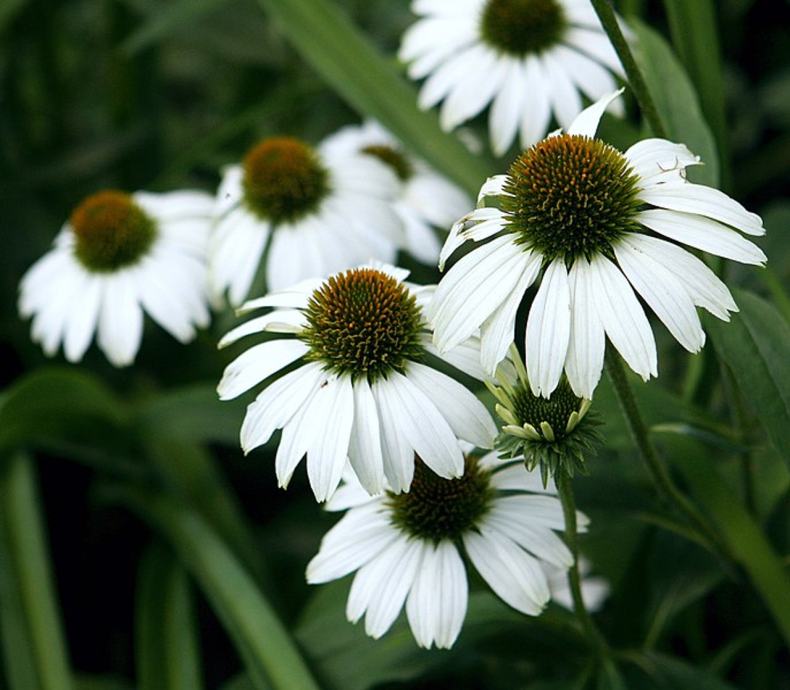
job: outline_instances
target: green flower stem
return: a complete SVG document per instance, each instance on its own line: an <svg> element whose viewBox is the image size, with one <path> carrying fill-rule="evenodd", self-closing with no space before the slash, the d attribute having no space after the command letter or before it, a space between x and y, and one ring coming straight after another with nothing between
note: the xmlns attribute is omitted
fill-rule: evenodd
<svg viewBox="0 0 790 690"><path fill-rule="evenodd" d="M625 71L630 87L636 98L643 114L655 136L662 138L667 138L667 131L665 127L642 74L637 64L630 47L618 23L613 9L609 0L590 0L616 52Z"/></svg>
<svg viewBox="0 0 790 690"><path fill-rule="evenodd" d="M609 655L608 645L596 626L584 603L581 587L581 579L578 564L578 549L576 508L571 479L566 471L560 471L555 476L564 516L566 542L573 556L573 564L568 571L568 580L574 605L574 611L591 643L600 653L603 658Z"/></svg>
<svg viewBox="0 0 790 690"><path fill-rule="evenodd" d="M642 417L619 354L609 347L606 354L606 366L608 375L636 446L650 473L662 497L675 506L685 517L712 551L722 555L722 546L718 536L698 510L676 486L648 436L648 429Z"/></svg>

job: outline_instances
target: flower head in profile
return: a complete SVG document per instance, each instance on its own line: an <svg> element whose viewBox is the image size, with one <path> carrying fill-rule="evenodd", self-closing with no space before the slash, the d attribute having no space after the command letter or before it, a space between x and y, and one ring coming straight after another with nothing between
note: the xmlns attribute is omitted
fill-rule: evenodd
<svg viewBox="0 0 790 690"><path fill-rule="evenodd" d="M448 131L477 115L490 103L489 126L492 149L499 155L506 152L519 131L522 147L533 145L547 133L552 114L561 127L568 127L582 108L581 94L594 101L617 88L613 75L622 76L622 68L588 0L414 0L412 8L421 18L404 35L400 52L401 59L410 63L409 74L414 79L427 78L420 93L419 106L428 109L443 100L440 116L443 128Z"/></svg>
<svg viewBox="0 0 790 690"><path fill-rule="evenodd" d="M20 283L19 312L25 318L32 316L32 339L41 344L47 355L53 356L62 342L65 357L72 362L81 360L96 332L99 346L114 366L125 366L132 363L139 349L142 337L144 312L180 342L187 342L195 336L195 327L207 327L210 317L207 301L206 268L206 248L211 225L212 197L201 192L184 191L161 194L139 192L131 194L107 189L87 197L76 207L56 238L52 249L30 268Z"/></svg>
<svg viewBox="0 0 790 690"><path fill-rule="evenodd" d="M347 457L361 484L369 493L379 493L386 483L393 491L408 491L414 472L414 454L418 454L430 470L443 477L459 477L465 467L458 439L490 448L497 431L486 409L468 389L431 365L433 348L422 310L434 287L420 287L404 282L409 272L384 265L347 270L324 280L311 280L246 303L243 312L273 306L271 312L248 321L227 334L219 346L227 345L245 336L269 331L283 336L253 346L228 365L217 389L222 399L235 398L298 360L299 366L269 384L248 408L241 432L241 444L246 453L267 442L277 428L283 430L276 457L276 471L280 486L287 486L298 463L306 453L308 476L317 500L324 501L332 495L340 481ZM447 362L481 379L478 344L472 338L444 358Z"/></svg>
<svg viewBox="0 0 790 690"><path fill-rule="evenodd" d="M436 264L441 246L436 229L446 230L469 206L467 195L455 185L420 160L410 155L390 133L372 120L361 125L345 127L327 139L324 145L326 150L339 155L362 154L374 157L387 165L397 176L399 183L399 191L393 203L394 208L403 225L404 233L403 248L423 263Z"/></svg>
<svg viewBox="0 0 790 690"><path fill-rule="evenodd" d="M230 302L236 306L245 300L264 259L263 274L268 290L280 290L308 278L322 277L373 258L393 262L403 237L402 224L391 204L398 192L398 179L390 168L374 157L351 151L331 150L323 145L315 148L296 138L276 137L263 140L248 151L242 163L227 168L217 194L214 229L209 255L210 283L215 297L219 298L227 291Z"/></svg>
<svg viewBox="0 0 790 690"><path fill-rule="evenodd" d="M508 173L488 179L480 191L480 202L496 204L476 209L454 225L443 249L440 265L467 240L477 244L443 276L428 311L439 351L448 350L480 328L482 363L492 375L513 341L516 313L528 288L541 278L527 317L525 348L529 384L534 395L551 396L565 371L572 391L580 398L591 399L601 374L606 337L642 379L657 375L657 353L653 333L637 293L684 348L693 353L703 348L705 337L696 308L700 306L724 321L737 307L726 285L682 244L743 263L761 265L767 259L760 249L740 234L764 235L762 220L721 191L687 181L684 169L700 162L685 146L661 139L645 139L622 152L594 137L600 117L615 93L582 112L565 132L549 137L525 151L513 162Z"/></svg>
<svg viewBox="0 0 790 690"><path fill-rule="evenodd" d="M545 490L537 473L527 473L520 462L502 461L491 452L481 458L467 454L463 476L453 479L440 478L418 459L410 492L397 495L388 491L371 498L353 479L345 482L327 506L329 510L348 510L344 516L323 538L319 552L307 566L307 581L314 584L328 582L356 572L345 609L349 621L356 622L365 616L365 632L376 639L388 631L405 604L408 621L417 643L423 647L451 648L460 632L467 609L468 583L462 551L495 594L513 608L528 615L539 615L550 599L550 589L544 565L552 571L569 569L573 556L554 530L564 530L563 510L552 483ZM587 526L587 518L579 513L577 520L582 528Z"/></svg>

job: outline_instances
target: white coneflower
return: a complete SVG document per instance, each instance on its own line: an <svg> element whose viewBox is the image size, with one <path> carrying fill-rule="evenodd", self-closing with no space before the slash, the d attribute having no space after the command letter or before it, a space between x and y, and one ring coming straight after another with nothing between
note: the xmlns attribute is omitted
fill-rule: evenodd
<svg viewBox="0 0 790 690"><path fill-rule="evenodd" d="M490 453L481 458L466 455L464 475L456 479L439 478L418 459L410 492L401 494L385 493L371 498L354 480L347 481L327 506L330 510L347 510L347 514L324 536L319 552L307 566L307 581L314 584L338 579L356 571L346 609L348 619L354 623L365 616L365 632L376 639L387 632L405 604L408 620L417 643L423 647L450 648L460 633L467 608L468 586L462 550L491 589L506 603L526 615L539 615L550 599L550 590L543 564L565 571L574 562L571 553L555 532L565 529L562 508L552 483L545 491L537 473L527 473L520 462L508 463ZM588 520L579 513L578 522L583 529Z"/></svg>
<svg viewBox="0 0 790 690"><path fill-rule="evenodd" d="M437 228L445 233L455 220L469 208L469 199L464 192L421 160L409 155L392 135L375 122L369 121L362 125L345 127L324 142L325 150L345 155L362 153L374 157L389 166L400 181L399 192L393 203L395 210L403 224L405 234L403 248L424 263L435 264L438 259L441 243L437 235Z"/></svg>
<svg viewBox="0 0 790 690"><path fill-rule="evenodd" d="M421 308L433 288L419 287L402 282L409 272L384 265L347 270L324 281L309 281L246 303L244 311L273 306L272 312L246 322L224 336L221 347L248 335L266 331L290 335L255 345L229 364L217 389L222 399L234 398L300 359L301 365L268 385L249 407L241 431L241 445L246 452L267 442L277 428L283 430L276 457L276 471L280 486L286 486L302 457L306 454L308 475L317 500L324 501L336 491L347 457L362 484L371 494L382 491L385 479L395 492L410 488L416 452L435 473L450 478L463 473L463 457L457 439L463 439L481 447L491 447L497 429L482 403L460 383L430 365L431 342ZM446 361L480 377L479 348L474 339L445 356Z"/></svg>
<svg viewBox="0 0 790 690"><path fill-rule="evenodd" d="M420 107L429 108L444 100L441 111L441 124L447 131L475 116L493 101L489 116L490 137L493 149L499 156L506 151L519 131L522 147L533 145L548 132L552 112L559 125L567 128L582 108L581 93L594 101L617 88L612 73L623 77L619 61L588 0L415 0L411 8L422 18L404 34L400 58L410 63L409 74L414 79L427 78L420 93Z"/></svg>
<svg viewBox="0 0 790 690"><path fill-rule="evenodd" d="M187 191L158 194L139 192L131 195L109 189L88 197L75 209L55 240L53 248L31 267L20 283L19 311L24 318L32 316L32 339L41 344L46 354L52 357L62 342L65 356L70 361L80 361L97 331L99 346L114 366L125 366L133 361L139 349L143 330L143 311L180 342L187 342L195 336L195 326L206 327L210 318L207 302L205 255L211 221L212 197L201 192Z"/></svg>
<svg viewBox="0 0 790 690"><path fill-rule="evenodd" d="M398 192L398 182L394 173L378 159L357 153L332 151L323 146L315 148L295 138L279 137L262 140L247 153L242 164L227 167L218 191L215 212L215 227L210 248L210 282L216 298L227 290L231 304L238 305L247 297L267 247L268 251L264 273L267 290L278 290L308 278L322 277L373 258L393 262L403 238L403 228L391 204Z"/></svg>
<svg viewBox="0 0 790 690"><path fill-rule="evenodd" d="M442 264L464 241L479 243L450 269L439 284L428 312L435 329L435 343L442 352L481 329L483 367L492 374L512 342L516 313L526 290L542 275L528 315L526 331L526 365L533 394L548 397L557 386L564 369L575 395L590 400L601 375L606 337L643 380L657 375L657 354L653 333L634 288L685 349L697 353L706 339L695 307L702 307L724 321L737 308L727 287L703 262L681 247L680 243L739 262L760 265L767 259L760 249L740 234L763 235L762 220L719 190L686 181L685 167L701 162L683 145L657 138L640 141L623 153L594 137L601 114L616 92L582 112L565 132L543 140L517 157L507 174L490 178L481 188L480 201L497 207L481 207L461 219L452 229L441 255Z"/></svg>

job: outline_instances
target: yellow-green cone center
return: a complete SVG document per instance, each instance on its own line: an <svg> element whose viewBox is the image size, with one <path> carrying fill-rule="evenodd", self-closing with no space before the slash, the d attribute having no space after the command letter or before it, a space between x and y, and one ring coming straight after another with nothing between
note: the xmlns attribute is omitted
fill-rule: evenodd
<svg viewBox="0 0 790 690"><path fill-rule="evenodd" d="M478 458L466 457L464 475L456 479L445 479L437 475L425 465L419 457L415 457L415 471L409 493L389 494L387 499L391 508L393 523L404 532L418 538L439 541L443 539L456 539L476 525L489 509L493 491L489 481L490 473L479 466Z"/></svg>
<svg viewBox="0 0 790 690"><path fill-rule="evenodd" d="M107 189L90 196L74 209L70 217L70 226L75 238L74 253L85 268L94 272L111 272L134 264L148 252L156 237L156 223L136 204L131 196L123 192Z"/></svg>
<svg viewBox="0 0 790 690"><path fill-rule="evenodd" d="M248 208L260 218L276 223L294 221L315 210L329 191L328 173L314 150L296 138L282 137L264 140L248 152L243 161L243 179L242 184L245 202Z"/></svg>
<svg viewBox="0 0 790 690"><path fill-rule="evenodd" d="M308 325L300 337L312 348L307 358L324 363L327 369L354 377L366 376L370 382L393 371L405 371L406 361L418 359L424 351L420 343L421 313L415 298L405 285L390 275L376 269L362 268L350 270L328 279L310 298L306 314Z"/></svg>
<svg viewBox="0 0 790 690"><path fill-rule="evenodd" d="M551 426L556 439L560 440L564 437L567 424L572 412L579 410L582 400L576 397L566 380L564 378L548 399L541 396L534 396L528 386L523 386L520 382L515 386L514 409L511 410L516 417L520 425L527 423L539 430L542 422L548 422Z"/></svg>
<svg viewBox="0 0 790 690"><path fill-rule="evenodd" d="M545 139L524 152L510 167L502 203L509 230L517 235L517 241L540 252L548 260L562 257L570 261L579 256L591 257L598 253L611 254L611 244L625 233L637 230L636 214L639 208L638 193L638 178L623 155L613 147L599 140L583 136L563 134Z"/></svg>
<svg viewBox="0 0 790 690"><path fill-rule="evenodd" d="M484 41L497 50L511 55L522 56L533 53L538 53L559 43L566 26L566 18L561 4L555 0L488 0L482 12L480 30Z"/></svg>
<svg viewBox="0 0 790 690"><path fill-rule="evenodd" d="M411 163L402 152L388 145L370 145L362 148L362 153L375 157L389 167L397 176L402 182L407 180L413 175L413 167Z"/></svg>

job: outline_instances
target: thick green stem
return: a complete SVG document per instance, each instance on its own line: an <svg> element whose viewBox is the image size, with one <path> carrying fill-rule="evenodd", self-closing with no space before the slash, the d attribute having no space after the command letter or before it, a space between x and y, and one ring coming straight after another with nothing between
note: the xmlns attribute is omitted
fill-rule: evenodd
<svg viewBox="0 0 790 690"><path fill-rule="evenodd" d="M608 655L608 645L596 626L584 603L581 587L581 579L578 564L578 549L577 526L575 500L570 477L565 471L557 472L556 481L563 510L565 526L565 538L573 557L573 563L568 572L568 579L574 606L575 613L592 645L604 656Z"/></svg>
<svg viewBox="0 0 790 690"><path fill-rule="evenodd" d="M644 78L637 64L630 47L621 29L609 0L590 0L616 52L625 71L630 87L636 98L643 114L655 136L662 138L667 138L667 132Z"/></svg>
<svg viewBox="0 0 790 690"><path fill-rule="evenodd" d="M698 510L676 486L648 436L648 429L642 417L625 371L620 355L610 348L606 355L606 365L607 371L638 452L644 461L662 497L677 508L687 519L691 525L714 552L721 554L722 548L718 537Z"/></svg>

